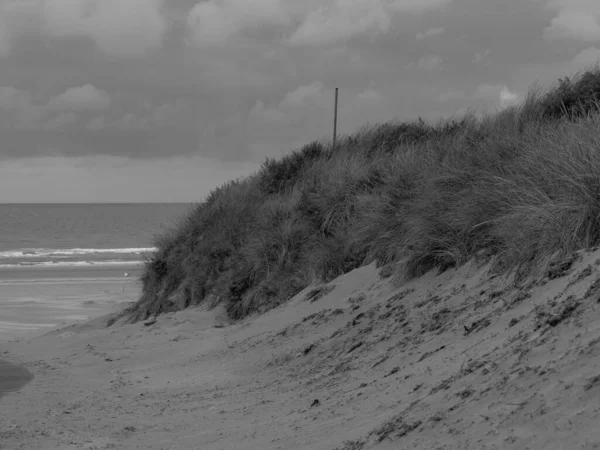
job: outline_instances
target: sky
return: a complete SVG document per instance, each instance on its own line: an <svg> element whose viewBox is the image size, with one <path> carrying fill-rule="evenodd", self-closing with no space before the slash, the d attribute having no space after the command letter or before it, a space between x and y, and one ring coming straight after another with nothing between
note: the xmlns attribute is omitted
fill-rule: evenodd
<svg viewBox="0 0 600 450"><path fill-rule="evenodd" d="M277 158L316 139L332 137L334 88L339 87L338 134L349 134L363 126L391 120L438 120L472 111L494 110L519 101L534 82L543 86L597 63L600 56L600 1L589 0L202 0L0 0L0 202L200 202L214 187L257 171L265 158Z"/></svg>

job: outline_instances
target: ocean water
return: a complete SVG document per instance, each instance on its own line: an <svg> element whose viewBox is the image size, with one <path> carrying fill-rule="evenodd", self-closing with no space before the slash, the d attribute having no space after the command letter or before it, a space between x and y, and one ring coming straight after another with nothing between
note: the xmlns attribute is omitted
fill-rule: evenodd
<svg viewBox="0 0 600 450"><path fill-rule="evenodd" d="M153 237L168 228L183 214L192 207L187 204L4 204L0 204L0 270L48 267L135 265L143 260L144 255L153 251Z"/></svg>
<svg viewBox="0 0 600 450"><path fill-rule="evenodd" d="M42 334L58 326L84 321L110 312L139 299L141 288L139 277L142 273L144 257L154 251L154 237L168 229L193 206L189 204L39 204L10 205L4 204L0 206L0 343L8 340Z"/></svg>

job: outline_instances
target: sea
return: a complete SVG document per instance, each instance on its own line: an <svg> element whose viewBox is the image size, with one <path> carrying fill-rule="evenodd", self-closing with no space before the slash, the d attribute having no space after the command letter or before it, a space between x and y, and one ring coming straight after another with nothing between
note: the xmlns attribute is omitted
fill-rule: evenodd
<svg viewBox="0 0 600 450"><path fill-rule="evenodd" d="M195 206L189 203L153 204L0 204L0 344L4 341L42 333L58 326L89 319L135 301L139 298L141 286L140 279L144 262L155 250L155 237L168 231L183 216Z"/></svg>
<svg viewBox="0 0 600 450"><path fill-rule="evenodd" d="M0 271L14 268L67 267L100 265L104 266L140 263L144 255L154 251L154 236L165 231L174 224L177 219L191 208L191 204L0 204Z"/></svg>

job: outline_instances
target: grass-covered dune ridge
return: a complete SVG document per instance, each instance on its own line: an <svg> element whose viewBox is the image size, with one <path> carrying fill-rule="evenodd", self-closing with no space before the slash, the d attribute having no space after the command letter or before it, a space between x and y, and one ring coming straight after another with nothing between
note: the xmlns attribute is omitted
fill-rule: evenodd
<svg viewBox="0 0 600 450"><path fill-rule="evenodd" d="M374 262L392 268L398 280L437 268L442 270L459 265L478 255L493 258L493 268L500 274L513 273L517 282L545 266L551 256L594 246L600 241L600 68L590 68L545 90L532 89L521 104L479 118L473 114L431 125L420 120L412 123L388 123L367 127L339 140L334 150L329 143L314 142L278 160L267 160L255 175L225 184L211 192L207 200L193 209L169 232L157 238L157 251L146 262L141 299L127 312L131 321L205 302L211 305L224 301L232 319L274 308L312 283L327 281L362 265Z"/></svg>

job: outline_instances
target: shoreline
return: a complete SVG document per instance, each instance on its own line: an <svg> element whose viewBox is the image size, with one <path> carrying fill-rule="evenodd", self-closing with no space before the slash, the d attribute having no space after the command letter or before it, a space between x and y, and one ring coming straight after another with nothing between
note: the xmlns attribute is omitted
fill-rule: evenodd
<svg viewBox="0 0 600 450"><path fill-rule="evenodd" d="M0 287L3 283L16 282L29 282L38 280L46 282L57 280L55 282L66 281L71 281L83 279L114 279L123 280L124 282L137 281L143 270L143 264L138 262L134 262L117 265L104 265L54 267L50 266L41 267L29 266L15 267L0 269ZM129 277L124 277L125 272L129 273Z"/></svg>
<svg viewBox="0 0 600 450"><path fill-rule="evenodd" d="M141 287L139 277L141 272L140 268L124 267L117 268L105 267L100 269L96 268L60 269L56 268L30 269L6 272L0 270L0 347L9 340L31 338L63 326L96 318L122 308L138 300ZM129 273L128 277L124 277L124 272Z"/></svg>

